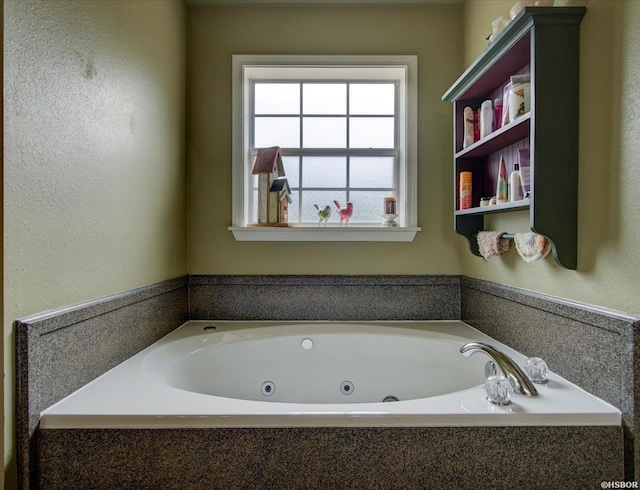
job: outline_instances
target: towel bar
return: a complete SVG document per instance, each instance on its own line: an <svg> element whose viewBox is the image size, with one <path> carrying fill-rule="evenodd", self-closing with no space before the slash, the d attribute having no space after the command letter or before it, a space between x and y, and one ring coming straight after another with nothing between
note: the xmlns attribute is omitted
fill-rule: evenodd
<svg viewBox="0 0 640 490"><path fill-rule="evenodd" d="M507 239L511 240L514 239L515 234L505 233L501 235L501 238ZM476 234L473 235L477 238L478 235Z"/></svg>

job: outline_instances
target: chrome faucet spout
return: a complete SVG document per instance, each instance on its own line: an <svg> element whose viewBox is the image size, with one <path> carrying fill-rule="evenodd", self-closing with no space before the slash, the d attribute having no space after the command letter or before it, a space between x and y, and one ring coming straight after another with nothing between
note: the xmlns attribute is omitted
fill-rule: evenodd
<svg viewBox="0 0 640 490"><path fill-rule="evenodd" d="M508 356L491 345L480 342L471 342L463 345L460 349L460 353L466 357L468 357L478 352L483 352L493 359L504 375L510 382L515 392L529 396L538 396L538 392L532 382L517 364Z"/></svg>

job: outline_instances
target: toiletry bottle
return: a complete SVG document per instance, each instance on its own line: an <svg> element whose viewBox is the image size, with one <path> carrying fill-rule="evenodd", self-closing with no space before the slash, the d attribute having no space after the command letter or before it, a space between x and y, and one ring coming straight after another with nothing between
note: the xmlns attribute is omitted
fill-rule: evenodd
<svg viewBox="0 0 640 490"><path fill-rule="evenodd" d="M530 152L529 147L525 149L518 149L518 159L520 176L522 191L523 198L528 198L530 193Z"/></svg>
<svg viewBox="0 0 640 490"><path fill-rule="evenodd" d="M483 138L487 136L492 133L493 127L493 109L491 100L486 100L481 104L480 115L480 138Z"/></svg>
<svg viewBox="0 0 640 490"><path fill-rule="evenodd" d="M465 107L463 114L464 122L464 128L463 148L466 148L474 143L474 111L469 107Z"/></svg>
<svg viewBox="0 0 640 490"><path fill-rule="evenodd" d="M513 170L510 175L510 198L511 202L518 201L523 199L521 183L521 179L519 167L519 163L516 163Z"/></svg>
<svg viewBox="0 0 640 490"><path fill-rule="evenodd" d="M479 108L473 111L474 117L474 141L479 141L480 139L480 113L481 109Z"/></svg>
<svg viewBox="0 0 640 490"><path fill-rule="evenodd" d="M500 159L499 164L496 195L496 200L497 204L505 203L508 202L508 187L506 170L506 166L503 158L501 155Z"/></svg>
<svg viewBox="0 0 640 490"><path fill-rule="evenodd" d="M501 127L502 127L509 123L508 97L510 88L511 88L511 84L509 81L503 88L502 114Z"/></svg>
<svg viewBox="0 0 640 490"><path fill-rule="evenodd" d="M464 171L460 173L459 180L459 208L460 210L472 208L472 172L468 171Z"/></svg>
<svg viewBox="0 0 640 490"><path fill-rule="evenodd" d="M494 116L493 120L494 124L494 131L500 128L502 124L502 116L503 104L501 99L497 97L494 101Z"/></svg>
<svg viewBox="0 0 640 490"><path fill-rule="evenodd" d="M524 74L522 75L515 75L510 77L511 81L511 87L508 94L508 104L509 118L512 122L517 118L529 112L531 104L531 93L530 74Z"/></svg>

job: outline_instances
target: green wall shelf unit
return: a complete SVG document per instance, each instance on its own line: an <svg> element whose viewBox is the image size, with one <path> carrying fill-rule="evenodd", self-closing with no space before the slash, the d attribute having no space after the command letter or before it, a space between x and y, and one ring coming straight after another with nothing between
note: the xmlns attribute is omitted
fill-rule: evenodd
<svg viewBox="0 0 640 490"><path fill-rule="evenodd" d="M472 253L479 256L477 234L484 229L484 215L529 209L529 230L545 236L551 244L554 260L567 269L577 269L578 122L579 108L579 28L586 11L585 7L525 7L448 90L441 99L453 102L454 120L454 159L455 231L466 238ZM475 110L486 100L502 99L502 91L512 75L529 73L531 77L531 111L463 149L464 124L463 111L468 106ZM531 191L529 199L486 207L479 207L480 198L495 195L499 159L504 156L509 174L517 161L518 149L529 148L531 172ZM471 170L473 194L471 209L459 210L459 173Z"/></svg>

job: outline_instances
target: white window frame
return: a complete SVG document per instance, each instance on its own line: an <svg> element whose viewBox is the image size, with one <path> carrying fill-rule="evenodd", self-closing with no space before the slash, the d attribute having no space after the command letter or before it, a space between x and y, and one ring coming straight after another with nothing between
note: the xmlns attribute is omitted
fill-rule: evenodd
<svg viewBox="0 0 640 490"><path fill-rule="evenodd" d="M417 226L417 56L409 55L353 56L277 55L232 55L232 116L233 150L232 193L232 225L229 229L238 241L412 241L419 230ZM378 226L351 224L342 227L301 224L294 227L249 227L251 179L253 156L250 151L251 121L250 87L253 81L276 79L281 80L290 79L298 81L306 79L392 80L398 83L398 156L398 191L399 227L393 228Z"/></svg>

